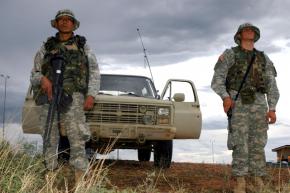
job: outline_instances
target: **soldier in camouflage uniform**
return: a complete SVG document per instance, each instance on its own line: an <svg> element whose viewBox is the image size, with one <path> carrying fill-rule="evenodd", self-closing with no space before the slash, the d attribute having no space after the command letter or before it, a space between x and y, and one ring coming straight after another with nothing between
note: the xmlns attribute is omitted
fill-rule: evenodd
<svg viewBox="0 0 290 193"><path fill-rule="evenodd" d="M34 60L34 67L31 74L31 81L35 94L44 93L50 102L52 98L52 73L50 61L55 54L59 54L63 56L65 63L64 77L63 84L63 89L66 94L72 96L72 102L67 106L66 111L60 114L61 129L64 129L70 143L70 165L74 166L77 180L82 176L88 167L88 161L85 155L85 142L90 138L90 131L88 126L85 121L84 110L89 110L93 108L94 102L94 96L96 96L99 90L100 80L99 68L95 56L87 44L85 37L80 36L73 33L79 26L79 22L70 10L61 10L56 13L55 19L51 20L51 25L59 31L55 36L50 38L45 42L37 53ZM59 138L59 133L56 118L54 119L50 141L50 145L44 153L45 163L48 170L52 171L56 169L58 165L57 160L57 149ZM49 102L43 105L43 112L40 116L44 133L48 110Z"/></svg>
<svg viewBox="0 0 290 193"><path fill-rule="evenodd" d="M229 130L228 147L232 151L232 174L236 177L237 181L234 191L236 193L245 193L246 185L250 187L250 184L246 184L246 178L254 178L256 187L261 188L263 185L262 177L266 175L266 164L264 148L267 141L267 136L268 124L276 123L276 107L279 97L279 92L277 87L275 78L277 74L272 62L266 54L254 48L254 44L260 37L260 32L257 27L249 23L246 23L239 26L238 30L235 35L234 39L238 46L230 49L226 49L223 54L219 57L214 69L214 73L211 85L212 89L220 96L223 101L223 107L226 114L231 108L232 116L228 126ZM248 74L236 101L234 99L242 82L248 66L251 62L254 53L256 55Z"/></svg>

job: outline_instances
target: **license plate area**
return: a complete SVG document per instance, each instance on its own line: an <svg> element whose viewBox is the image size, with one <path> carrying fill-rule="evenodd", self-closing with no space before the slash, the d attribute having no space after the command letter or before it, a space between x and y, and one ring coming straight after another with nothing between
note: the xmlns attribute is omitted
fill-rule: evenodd
<svg viewBox="0 0 290 193"><path fill-rule="evenodd" d="M112 137L117 137L117 136L122 138L127 137L129 137L129 129L127 128L111 128L110 131L111 131L110 133Z"/></svg>

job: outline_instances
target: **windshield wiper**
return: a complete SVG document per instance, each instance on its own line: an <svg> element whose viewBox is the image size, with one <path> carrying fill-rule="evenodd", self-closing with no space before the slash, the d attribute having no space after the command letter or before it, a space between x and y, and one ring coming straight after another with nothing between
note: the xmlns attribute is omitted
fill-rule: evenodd
<svg viewBox="0 0 290 193"><path fill-rule="evenodd" d="M119 95L121 96L126 95L133 96L140 97L140 95L138 95L133 92L123 92Z"/></svg>

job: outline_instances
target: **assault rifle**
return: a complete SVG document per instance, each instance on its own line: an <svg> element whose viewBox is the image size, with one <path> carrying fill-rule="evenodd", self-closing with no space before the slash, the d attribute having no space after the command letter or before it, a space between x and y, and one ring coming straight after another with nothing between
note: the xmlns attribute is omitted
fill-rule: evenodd
<svg viewBox="0 0 290 193"><path fill-rule="evenodd" d="M52 57L50 62L52 69L52 100L50 101L46 123L45 127L44 138L44 153L48 147L52 146L51 145L50 139L51 135L51 132L53 128L53 123L55 115L56 112L57 114L57 121L58 131L60 128L60 106L61 98L63 94L63 73L65 68L65 64L64 57L61 55L57 54Z"/></svg>

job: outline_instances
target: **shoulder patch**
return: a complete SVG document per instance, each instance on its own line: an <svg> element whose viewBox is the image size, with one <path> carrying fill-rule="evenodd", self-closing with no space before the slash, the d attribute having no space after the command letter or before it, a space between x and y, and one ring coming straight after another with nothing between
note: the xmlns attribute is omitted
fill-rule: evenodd
<svg viewBox="0 0 290 193"><path fill-rule="evenodd" d="M218 59L219 60L223 62L224 60L224 54L221 54Z"/></svg>
<svg viewBox="0 0 290 193"><path fill-rule="evenodd" d="M214 70L216 70L221 67L222 67L225 59L224 60L224 55L223 54L219 56L218 60L215 65Z"/></svg>

